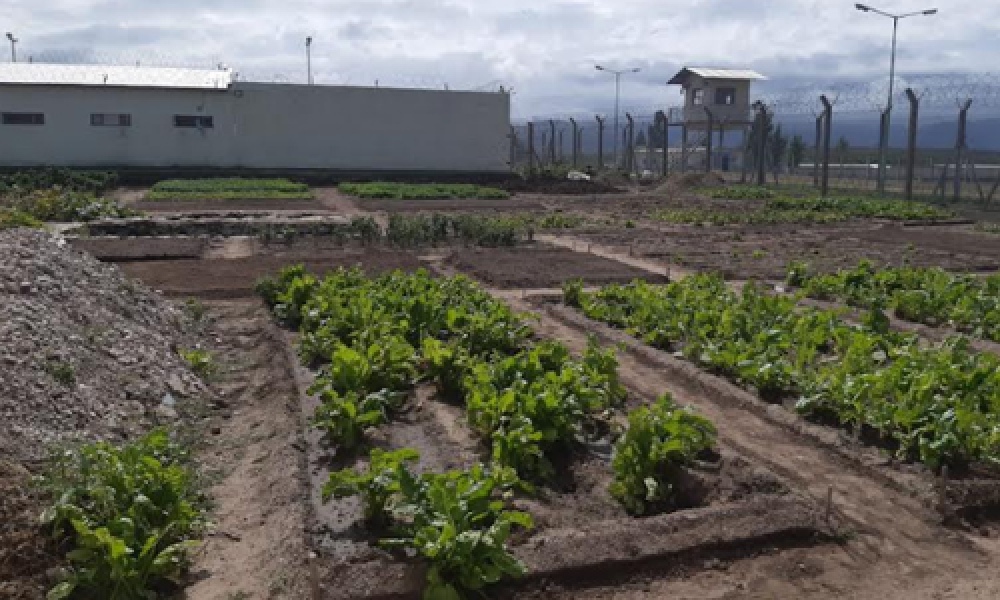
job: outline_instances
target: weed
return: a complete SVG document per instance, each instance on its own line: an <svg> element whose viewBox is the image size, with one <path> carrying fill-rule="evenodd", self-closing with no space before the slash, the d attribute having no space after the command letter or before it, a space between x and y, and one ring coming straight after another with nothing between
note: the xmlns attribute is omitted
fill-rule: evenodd
<svg viewBox="0 0 1000 600"><path fill-rule="evenodd" d="M65 361L55 360L48 360L45 365L45 371L58 382L65 386L70 386L74 384L76 380L76 376L75 369L71 363Z"/></svg>
<svg viewBox="0 0 1000 600"><path fill-rule="evenodd" d="M212 354L208 351L203 349L196 348L187 350L183 349L179 350L179 354L185 361L193 372L204 379L214 375L218 372L218 367Z"/></svg>

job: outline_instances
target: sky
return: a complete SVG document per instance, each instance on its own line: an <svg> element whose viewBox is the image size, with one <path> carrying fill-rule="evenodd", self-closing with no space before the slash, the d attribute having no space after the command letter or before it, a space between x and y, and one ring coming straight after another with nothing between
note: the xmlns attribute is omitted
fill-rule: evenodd
<svg viewBox="0 0 1000 600"><path fill-rule="evenodd" d="M622 78L622 110L644 115L680 100L678 89L664 84L681 66L752 68L768 76L767 90L812 81L887 81L892 20L855 10L852 2L837 0L583 0L577 1L501 0L0 0L0 30L15 32L20 60L31 56L39 62L97 62L181 66L208 66L223 63L254 80L306 81L305 37L313 36L312 67L316 83L474 89L496 89L501 85L512 91L512 116L516 119L608 113L614 101L614 77L594 69L596 63L612 68L641 68L639 73ZM902 74L996 71L1000 45L1000 0L938 0L939 15L901 20L897 70ZM877 7L899 13L936 7L917 0L882 0Z"/></svg>

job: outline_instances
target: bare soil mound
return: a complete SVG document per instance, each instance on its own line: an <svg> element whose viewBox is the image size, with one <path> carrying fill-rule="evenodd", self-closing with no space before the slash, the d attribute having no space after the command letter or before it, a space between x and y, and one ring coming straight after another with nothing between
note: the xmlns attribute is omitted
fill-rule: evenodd
<svg viewBox="0 0 1000 600"><path fill-rule="evenodd" d="M177 353L187 340L185 313L144 286L125 277L119 269L71 248L63 239L38 231L20 229L0 233L0 369L0 456L16 461L34 462L45 457L52 446L76 439L124 439L161 419L170 421L175 415L170 395L183 396L203 386Z"/></svg>

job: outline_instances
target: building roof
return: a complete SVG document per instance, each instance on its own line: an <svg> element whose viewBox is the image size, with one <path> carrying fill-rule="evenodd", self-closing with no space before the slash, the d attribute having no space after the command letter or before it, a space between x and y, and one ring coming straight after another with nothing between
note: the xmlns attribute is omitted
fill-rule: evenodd
<svg viewBox="0 0 1000 600"><path fill-rule="evenodd" d="M752 70L740 69L718 69L691 67L685 67L670 79L667 83L671 85L677 84L681 85L685 84L692 74L707 79L718 79L747 81L754 80L763 80L768 78Z"/></svg>
<svg viewBox="0 0 1000 600"><path fill-rule="evenodd" d="M227 89L232 81L232 71L228 69L223 70L127 66L27 63L0 63L0 84L108 86L193 89Z"/></svg>

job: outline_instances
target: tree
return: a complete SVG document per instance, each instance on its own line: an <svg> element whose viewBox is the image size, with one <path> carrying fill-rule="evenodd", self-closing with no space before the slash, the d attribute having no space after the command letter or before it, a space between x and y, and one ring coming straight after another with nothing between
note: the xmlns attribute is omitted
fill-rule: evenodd
<svg viewBox="0 0 1000 600"><path fill-rule="evenodd" d="M791 140L788 151L789 157L789 162L792 167L798 167L803 161L806 149L805 143L801 135L795 135Z"/></svg>

